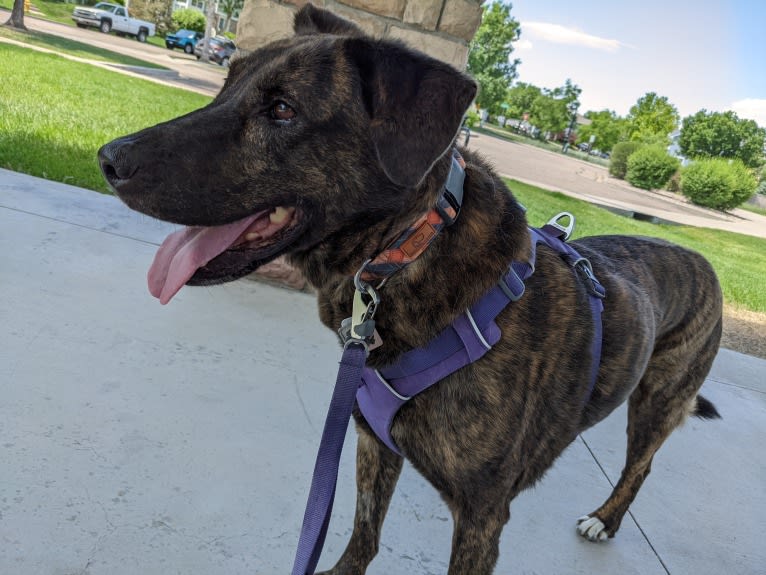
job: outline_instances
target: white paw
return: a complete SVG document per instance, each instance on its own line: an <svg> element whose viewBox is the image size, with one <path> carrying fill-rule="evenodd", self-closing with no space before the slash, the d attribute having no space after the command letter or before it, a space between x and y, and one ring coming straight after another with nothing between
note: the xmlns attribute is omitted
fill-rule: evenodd
<svg viewBox="0 0 766 575"><path fill-rule="evenodd" d="M608 539L608 533L603 522L596 517L592 517L587 515L577 519L577 531L582 536L593 542L604 541Z"/></svg>

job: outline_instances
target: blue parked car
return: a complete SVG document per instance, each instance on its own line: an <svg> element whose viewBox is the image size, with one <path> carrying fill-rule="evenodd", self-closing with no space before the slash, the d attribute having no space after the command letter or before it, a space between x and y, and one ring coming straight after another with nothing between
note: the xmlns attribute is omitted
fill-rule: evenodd
<svg viewBox="0 0 766 575"><path fill-rule="evenodd" d="M172 34L168 34L165 39L165 44L168 49L181 48L187 54L193 54L197 42L205 36L202 33L184 29L182 29Z"/></svg>

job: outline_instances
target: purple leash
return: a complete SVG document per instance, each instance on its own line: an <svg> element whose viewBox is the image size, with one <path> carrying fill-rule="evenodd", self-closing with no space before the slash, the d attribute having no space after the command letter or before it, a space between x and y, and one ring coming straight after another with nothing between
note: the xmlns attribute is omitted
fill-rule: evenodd
<svg viewBox="0 0 766 575"><path fill-rule="evenodd" d="M345 347L322 436L316 460L313 477L293 568L292 575L313 575L325 540L334 500L340 458L346 433L366 359L366 349L363 344L351 340Z"/></svg>

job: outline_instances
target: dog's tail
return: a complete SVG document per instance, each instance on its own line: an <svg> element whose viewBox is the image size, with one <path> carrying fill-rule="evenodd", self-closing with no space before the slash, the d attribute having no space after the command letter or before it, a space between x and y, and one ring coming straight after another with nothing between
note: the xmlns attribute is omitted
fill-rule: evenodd
<svg viewBox="0 0 766 575"><path fill-rule="evenodd" d="M696 405L692 414L694 416L703 419L721 419L721 416L712 402L700 395L696 395Z"/></svg>

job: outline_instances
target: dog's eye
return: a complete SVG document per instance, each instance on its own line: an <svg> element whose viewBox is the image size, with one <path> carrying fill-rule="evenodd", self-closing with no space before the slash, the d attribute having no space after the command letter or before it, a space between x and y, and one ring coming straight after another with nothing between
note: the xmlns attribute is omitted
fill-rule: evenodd
<svg viewBox="0 0 766 575"><path fill-rule="evenodd" d="M271 114L274 119L286 121L290 120L294 118L296 114L295 110L283 101L278 101L272 106L271 110Z"/></svg>

